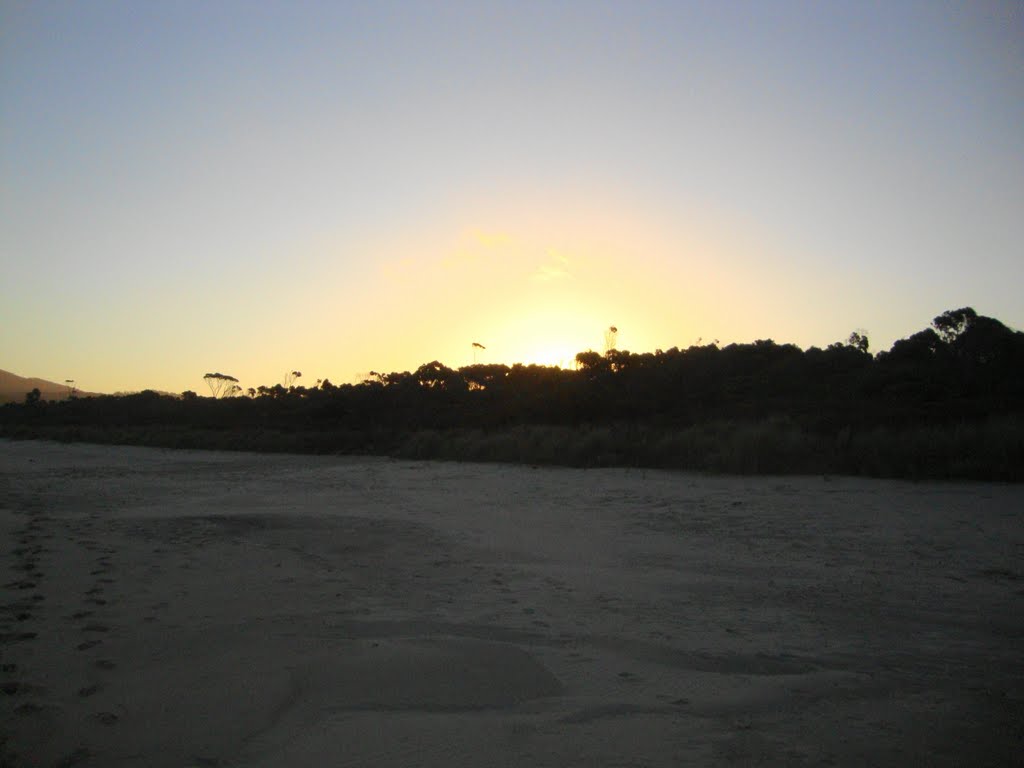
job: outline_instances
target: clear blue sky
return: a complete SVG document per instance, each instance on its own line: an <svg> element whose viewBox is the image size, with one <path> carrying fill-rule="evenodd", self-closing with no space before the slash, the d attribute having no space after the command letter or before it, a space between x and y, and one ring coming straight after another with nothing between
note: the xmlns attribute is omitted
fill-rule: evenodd
<svg viewBox="0 0 1024 768"><path fill-rule="evenodd" d="M564 363L585 348L601 349L606 326L620 327L619 347L635 351L762 338L820 347L863 328L876 351L924 327L942 310L968 305L1019 329L1024 322L1024 3L690 2L327 2L4 2L0 12L0 367L22 375L75 380L88 391L201 389L208 370L236 375L245 387L278 383L288 369L342 383L374 370L408 370L435 358L456 367L473 361L472 341L486 345L479 361Z"/></svg>

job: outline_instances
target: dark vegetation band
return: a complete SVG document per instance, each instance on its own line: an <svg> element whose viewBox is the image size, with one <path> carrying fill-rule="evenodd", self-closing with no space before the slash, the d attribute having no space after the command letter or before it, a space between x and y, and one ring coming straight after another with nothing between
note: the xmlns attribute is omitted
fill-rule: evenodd
<svg viewBox="0 0 1024 768"><path fill-rule="evenodd" d="M528 365L471 365L454 370L434 360L411 372L372 374L359 384L300 386L296 370L281 384L244 390L227 374L206 374L214 395L141 393L43 402L37 393L28 393L24 402L0 407L0 430L7 436L269 451L384 454L409 457L564 464L576 466L632 465L737 472L837 472L880 476L1024 479L1024 334L966 308L942 313L928 328L872 356L866 336L855 333L845 342L808 350L767 340L724 346L708 345L638 354L620 350L579 353L575 369Z"/></svg>

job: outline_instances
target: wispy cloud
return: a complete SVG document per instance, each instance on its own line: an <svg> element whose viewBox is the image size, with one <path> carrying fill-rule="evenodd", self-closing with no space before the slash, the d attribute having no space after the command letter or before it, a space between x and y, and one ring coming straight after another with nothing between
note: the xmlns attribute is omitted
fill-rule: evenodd
<svg viewBox="0 0 1024 768"><path fill-rule="evenodd" d="M506 232L497 231L469 230L461 235L457 244L445 255L440 260L440 265L447 269L456 269L470 267L477 268L501 258L515 241L512 235Z"/></svg>
<svg viewBox="0 0 1024 768"><path fill-rule="evenodd" d="M485 247L494 247L506 245L511 242L512 238L509 233L501 232L492 232L476 231L471 234L477 242Z"/></svg>
<svg viewBox="0 0 1024 768"><path fill-rule="evenodd" d="M547 260L538 267L534 272L532 276L533 280L539 282L550 282L563 279L569 279L573 276L570 270L570 261L568 257L552 248L547 251Z"/></svg>

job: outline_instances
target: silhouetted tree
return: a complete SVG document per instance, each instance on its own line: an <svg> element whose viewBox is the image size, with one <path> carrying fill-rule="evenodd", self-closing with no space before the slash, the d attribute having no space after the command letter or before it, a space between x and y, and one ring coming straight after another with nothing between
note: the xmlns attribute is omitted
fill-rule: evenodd
<svg viewBox="0 0 1024 768"><path fill-rule="evenodd" d="M503 384L508 375L509 370L508 366L501 364L476 364L458 369L459 373L472 391L485 390L495 391Z"/></svg>
<svg viewBox="0 0 1024 768"><path fill-rule="evenodd" d="M416 380L421 386L429 388L437 388L451 391L455 391L466 388L466 383L457 372L435 360L419 367L414 375Z"/></svg>
<svg viewBox="0 0 1024 768"><path fill-rule="evenodd" d="M965 307L955 310L949 310L934 318L932 324L942 341L948 344L953 342L963 333L967 331L979 317L973 308Z"/></svg>
<svg viewBox="0 0 1024 768"><path fill-rule="evenodd" d="M863 334L858 331L853 331L847 339L847 345L865 354L869 354L869 340L866 334Z"/></svg>
<svg viewBox="0 0 1024 768"><path fill-rule="evenodd" d="M607 362L604 357L595 351L590 350L576 354L575 361L578 369L583 371L596 372L607 368Z"/></svg>
<svg viewBox="0 0 1024 768"><path fill-rule="evenodd" d="M613 325L606 329L604 336L605 340L605 351L606 355L610 351L616 348L618 328Z"/></svg>
<svg viewBox="0 0 1024 768"><path fill-rule="evenodd" d="M238 381L235 377L217 372L204 374L204 379L210 388L212 396L216 398L231 396L241 389L238 386Z"/></svg>
<svg viewBox="0 0 1024 768"><path fill-rule="evenodd" d="M606 352L605 356L607 364L611 371L618 372L628 369L633 361L633 356L627 351L611 348Z"/></svg>
<svg viewBox="0 0 1024 768"><path fill-rule="evenodd" d="M888 352L879 354L882 361L919 361L930 360L938 351L943 342L940 336L931 328L927 328L904 339L897 340Z"/></svg>

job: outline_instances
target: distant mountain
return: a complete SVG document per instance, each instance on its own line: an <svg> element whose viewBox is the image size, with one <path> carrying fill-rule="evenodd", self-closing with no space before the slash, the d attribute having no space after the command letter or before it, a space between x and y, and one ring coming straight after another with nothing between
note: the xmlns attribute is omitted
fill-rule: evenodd
<svg viewBox="0 0 1024 768"><path fill-rule="evenodd" d="M36 388L40 390L42 400L59 400L66 399L69 395L69 385L36 378L26 378L0 369L0 402L23 402L27 393ZM92 396L97 393L84 392L76 390L75 395L82 397Z"/></svg>

